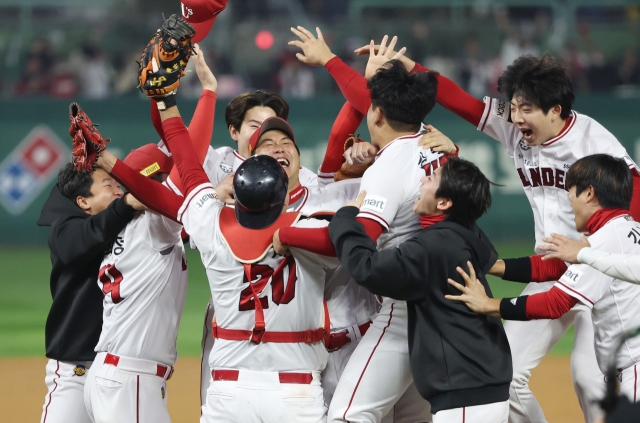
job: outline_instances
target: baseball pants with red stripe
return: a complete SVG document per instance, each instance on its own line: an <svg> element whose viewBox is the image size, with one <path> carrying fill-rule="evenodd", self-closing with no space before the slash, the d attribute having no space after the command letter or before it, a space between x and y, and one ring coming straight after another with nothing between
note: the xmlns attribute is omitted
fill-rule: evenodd
<svg viewBox="0 0 640 423"><path fill-rule="evenodd" d="M86 409L84 402L84 388L87 377L86 373L92 362L67 362L49 359L46 368L46 372L45 383L48 391L46 395L40 423L90 423L91 421Z"/></svg>
<svg viewBox="0 0 640 423"><path fill-rule="evenodd" d="M433 423L507 423L509 411L509 400L495 403L438 411L433 417Z"/></svg>
<svg viewBox="0 0 640 423"><path fill-rule="evenodd" d="M640 402L640 365L633 365L621 371L620 377L620 395L624 395L628 398L630 402Z"/></svg>
<svg viewBox="0 0 640 423"><path fill-rule="evenodd" d="M328 422L377 423L388 419L397 423L406 422L432 422L429 403L420 396L415 387L410 367L407 334L407 308L406 303L385 298L379 313L353 353L340 378L328 412Z"/></svg>

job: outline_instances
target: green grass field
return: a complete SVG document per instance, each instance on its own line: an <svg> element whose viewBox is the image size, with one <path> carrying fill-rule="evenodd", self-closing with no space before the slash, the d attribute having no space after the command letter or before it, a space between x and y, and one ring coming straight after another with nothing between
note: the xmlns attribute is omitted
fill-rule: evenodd
<svg viewBox="0 0 640 423"><path fill-rule="evenodd" d="M0 357L44 356L44 326L51 302L49 287L50 260L48 248L36 248L2 247L0 251L0 266L2 276L0 278ZM199 356L204 312L205 307L210 295L209 288L204 269L197 252L188 249L189 275L189 283L187 297L178 338L178 350L181 356ZM490 283L495 297L508 297L517 296L524 288L523 284L505 282L496 278L491 278ZM501 257L514 257L532 254L532 243L523 244L504 243L496 245ZM552 350L552 354L570 354L573 338L573 327Z"/></svg>

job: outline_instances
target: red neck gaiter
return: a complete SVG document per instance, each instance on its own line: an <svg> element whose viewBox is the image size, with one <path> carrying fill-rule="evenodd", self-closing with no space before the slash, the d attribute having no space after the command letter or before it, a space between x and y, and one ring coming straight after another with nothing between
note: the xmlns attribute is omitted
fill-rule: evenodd
<svg viewBox="0 0 640 423"><path fill-rule="evenodd" d="M597 211L589 218L587 222L586 227L587 232L591 235L593 234L608 222L612 219L619 216L629 214L628 210L620 208L608 208L606 209L601 209Z"/></svg>
<svg viewBox="0 0 640 423"><path fill-rule="evenodd" d="M304 191L304 187L300 184L299 186L291 191L290 190L289 197L289 204L292 204L299 200L300 197Z"/></svg>
<svg viewBox="0 0 640 423"><path fill-rule="evenodd" d="M446 214L440 214L442 215L428 216L420 216L420 222L423 230L424 229L425 229L436 223L440 222L444 220L446 216Z"/></svg>

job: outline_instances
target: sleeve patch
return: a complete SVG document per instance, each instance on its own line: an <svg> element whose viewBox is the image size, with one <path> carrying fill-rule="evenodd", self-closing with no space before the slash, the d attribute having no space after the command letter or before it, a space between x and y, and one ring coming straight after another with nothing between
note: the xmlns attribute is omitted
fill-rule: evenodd
<svg viewBox="0 0 640 423"><path fill-rule="evenodd" d="M368 211L380 214L382 214L384 210L387 203L387 199L383 197L371 195L366 197L361 207L361 211Z"/></svg>
<svg viewBox="0 0 640 423"><path fill-rule="evenodd" d="M193 199L193 205L195 210L201 213L211 207L216 201L215 197L212 191L208 191L202 193L197 197Z"/></svg>
<svg viewBox="0 0 640 423"><path fill-rule="evenodd" d="M494 103L493 108L491 112L495 117L500 118L508 122L510 118L510 104L505 101L499 100Z"/></svg>
<svg viewBox="0 0 640 423"><path fill-rule="evenodd" d="M582 272L575 268L575 266L570 266L560 279L560 281L569 286L576 287L579 281L582 276Z"/></svg>

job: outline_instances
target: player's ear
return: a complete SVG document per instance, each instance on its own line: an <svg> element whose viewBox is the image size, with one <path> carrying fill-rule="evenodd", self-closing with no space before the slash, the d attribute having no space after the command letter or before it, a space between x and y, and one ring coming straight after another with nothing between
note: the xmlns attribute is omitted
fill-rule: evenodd
<svg viewBox="0 0 640 423"><path fill-rule="evenodd" d="M451 199L447 198L440 198L438 199L437 208L438 210L445 211L451 209L453 205L453 201Z"/></svg>
<svg viewBox="0 0 640 423"><path fill-rule="evenodd" d="M558 104L550 108L549 112L551 115L552 120L554 120L559 119L562 111L562 106Z"/></svg>
<svg viewBox="0 0 640 423"><path fill-rule="evenodd" d="M376 107L372 109L372 110L374 117L373 121L376 126L382 126L382 125L386 120L384 113L381 107Z"/></svg>
<svg viewBox="0 0 640 423"><path fill-rule="evenodd" d="M233 125L229 125L229 132L231 137L234 141L238 142L239 136L239 130L234 127Z"/></svg>
<svg viewBox="0 0 640 423"><path fill-rule="evenodd" d="M90 205L86 198L82 196L77 196L76 201L77 205L84 211L88 213L91 206Z"/></svg>

